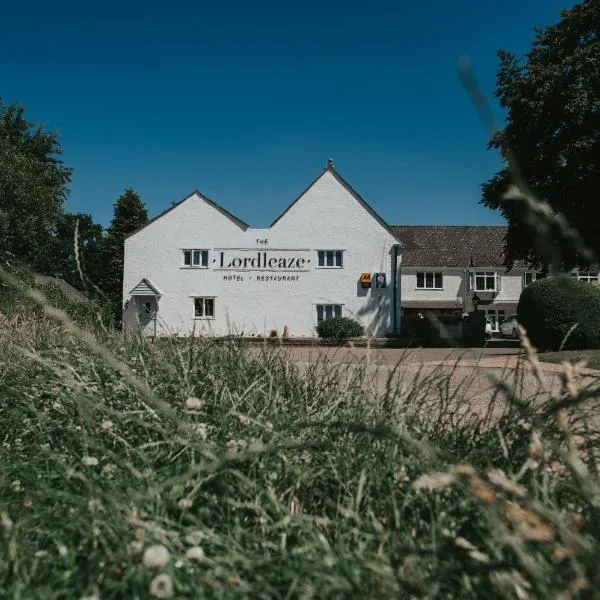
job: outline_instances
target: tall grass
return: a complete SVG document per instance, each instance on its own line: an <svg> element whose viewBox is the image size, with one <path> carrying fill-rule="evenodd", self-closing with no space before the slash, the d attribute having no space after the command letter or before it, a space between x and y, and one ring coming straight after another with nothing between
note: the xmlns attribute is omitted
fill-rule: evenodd
<svg viewBox="0 0 600 600"><path fill-rule="evenodd" d="M496 396L497 411L469 409L469 382L458 388L452 382L459 369L400 366L379 386L374 368L365 364L351 368L325 359L303 366L292 362L283 350L269 346L251 351L239 342L221 344L205 339L147 341L139 337L102 333L103 350L129 370L136 385L75 333L40 318L7 326L0 335L0 420L2 448L0 479L0 596L10 598L128 598L162 597L369 598L405 597L476 598L592 597L599 582L596 566L599 556L598 481L586 447L569 442L570 426L580 394L575 374L561 399L570 398L571 417L557 420L550 407L523 396L516 404L501 389ZM158 559L150 566L155 545L165 546L171 559ZM157 402L150 403L143 389L150 389Z"/></svg>

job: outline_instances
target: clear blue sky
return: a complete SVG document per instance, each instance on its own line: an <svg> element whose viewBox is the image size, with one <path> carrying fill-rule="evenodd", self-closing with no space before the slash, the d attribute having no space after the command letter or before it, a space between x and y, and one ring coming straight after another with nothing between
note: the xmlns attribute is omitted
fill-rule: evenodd
<svg viewBox="0 0 600 600"><path fill-rule="evenodd" d="M196 188L256 228L268 226L323 168L331 156L340 172L390 224L502 224L501 216L479 205L480 185L500 167L498 156L485 149L486 135L457 77L457 57L469 54L482 88L490 98L494 89L498 47L522 53L530 48L534 28L558 21L560 9L574 4L568 0L423 0L410 2L334 0L297 2L232 0L216 2L59 2L11 2L2 8L0 23L0 94L6 102L21 101L29 118L61 133L65 163L75 169L68 210L88 212L103 225L109 224L115 199L128 186L139 191L152 217Z"/></svg>

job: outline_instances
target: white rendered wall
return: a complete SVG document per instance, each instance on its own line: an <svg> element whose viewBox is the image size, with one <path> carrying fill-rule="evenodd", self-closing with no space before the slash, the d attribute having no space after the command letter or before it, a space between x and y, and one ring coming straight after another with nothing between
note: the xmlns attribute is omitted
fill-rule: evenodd
<svg viewBox="0 0 600 600"><path fill-rule="evenodd" d="M125 241L124 302L130 299L129 292L145 277L161 292L156 330L158 334L225 334L264 335L275 329L280 335L287 324L290 336L314 336L315 332L317 303L343 304L343 315L359 319L372 335L380 336L391 332L393 327L392 248L397 241L334 176L328 169L281 218L271 229L243 229L196 194ZM280 255L305 257L304 269L248 271L240 269L218 270L220 248L251 249L268 253L269 257ZM210 250L208 269L182 268L182 251L185 247ZM319 249L344 250L343 268L317 269L317 253ZM193 296L215 296L215 319L195 319L193 313ZM388 288L363 290L358 280L362 272L385 272ZM124 313L124 324L129 327L136 327L135 303L131 301ZM296 281L261 281L264 276L298 276ZM237 254L247 257L256 255L240 250ZM236 256L232 249L227 256Z"/></svg>

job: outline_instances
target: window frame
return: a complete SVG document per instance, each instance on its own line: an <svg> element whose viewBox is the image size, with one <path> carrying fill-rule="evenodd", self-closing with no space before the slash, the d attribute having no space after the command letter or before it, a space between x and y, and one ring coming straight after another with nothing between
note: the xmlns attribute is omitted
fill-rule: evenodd
<svg viewBox="0 0 600 600"><path fill-rule="evenodd" d="M423 271L416 271L416 290L433 290L438 291L443 289L444 280L443 271L430 271L427 270ZM427 275L431 275L432 281L432 286L427 286ZM436 286L436 281L438 275L441 279L441 286ZM422 275L423 285L419 287L419 275Z"/></svg>
<svg viewBox="0 0 600 600"><path fill-rule="evenodd" d="M191 296L192 301L193 319L196 320L214 320L216 317L216 300L217 296L198 295L200 296ZM198 315L196 309L196 302L202 299L202 315ZM206 315L206 306L208 300L212 303L212 315Z"/></svg>
<svg viewBox="0 0 600 600"><path fill-rule="evenodd" d="M316 325L325 320L329 318L335 318L343 316L344 307L344 303L324 302L315 303L315 319ZM331 307L332 314L328 317L325 313L327 307ZM319 319L319 307L322 307L322 315L321 319ZM336 307L339 307L339 311L336 310ZM340 314L336 314L337 311Z"/></svg>
<svg viewBox="0 0 600 600"><path fill-rule="evenodd" d="M500 283L501 281L501 277L497 271L491 270L472 270L470 274L470 286L469 284L470 291L482 293L495 293L501 291ZM484 277L485 284L483 288L477 288L477 279L479 278ZM493 289L487 287L488 280L492 275L494 279L494 285Z"/></svg>
<svg viewBox="0 0 600 600"><path fill-rule="evenodd" d="M344 269L344 249L317 249L316 251L317 255L316 268L323 269ZM327 264L328 260L328 255L331 253L332 264ZM338 258L339 258L339 264L335 264ZM321 257L323 257L323 264L321 264Z"/></svg>
<svg viewBox="0 0 600 600"><path fill-rule="evenodd" d="M600 271L578 271L573 275L580 281L584 281L589 283L596 282L600 282Z"/></svg>
<svg viewBox="0 0 600 600"><path fill-rule="evenodd" d="M182 248L181 253L182 261L181 268L190 269L209 269L209 260L210 254L208 248ZM200 253L200 264L194 264L195 253ZM190 264L186 264L186 253L190 253ZM206 261L203 259L206 258Z"/></svg>

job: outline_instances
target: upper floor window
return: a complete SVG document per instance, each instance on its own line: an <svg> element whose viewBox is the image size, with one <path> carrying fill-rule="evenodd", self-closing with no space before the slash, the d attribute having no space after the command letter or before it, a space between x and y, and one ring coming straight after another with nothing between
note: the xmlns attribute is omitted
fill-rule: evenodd
<svg viewBox="0 0 600 600"><path fill-rule="evenodd" d="M523 287L524 286L525 287L531 284L535 280L543 278L543 276L541 273L533 271L529 271L524 273Z"/></svg>
<svg viewBox="0 0 600 600"><path fill-rule="evenodd" d="M201 267L208 268L208 250L202 249L184 249L183 252L183 265L187 267Z"/></svg>
<svg viewBox="0 0 600 600"><path fill-rule="evenodd" d="M343 268L343 250L317 250L318 263L318 267Z"/></svg>
<svg viewBox="0 0 600 600"><path fill-rule="evenodd" d="M443 279L442 272L417 272L416 276L418 289L442 289L443 285Z"/></svg>
<svg viewBox="0 0 600 600"><path fill-rule="evenodd" d="M477 271L471 274L471 291L488 292L500 291L500 277L495 271Z"/></svg>

